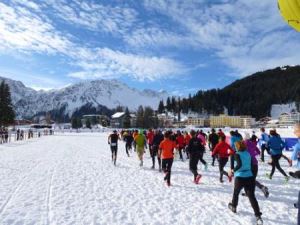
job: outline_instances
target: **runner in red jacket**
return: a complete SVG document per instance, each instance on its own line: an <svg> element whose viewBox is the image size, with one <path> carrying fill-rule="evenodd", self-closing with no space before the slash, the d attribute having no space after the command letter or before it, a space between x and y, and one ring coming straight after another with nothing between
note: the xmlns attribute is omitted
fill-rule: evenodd
<svg viewBox="0 0 300 225"><path fill-rule="evenodd" d="M234 153L234 151L229 144L226 143L226 137L224 136L220 136L219 142L214 149L212 153L212 156L217 156L218 158L219 166L220 178L220 182L223 183L223 175L227 176L229 180L230 183L233 177L229 176L227 172L223 170L228 161L229 156Z"/></svg>
<svg viewBox="0 0 300 225"><path fill-rule="evenodd" d="M179 152L180 158L183 161L182 149L183 150L185 146L185 141L184 137L179 130L178 132L177 130L176 145L178 146L176 146Z"/></svg>
<svg viewBox="0 0 300 225"><path fill-rule="evenodd" d="M185 144L185 148L184 151L186 152L187 158L188 160L189 158L189 154L187 150L187 148L191 139L191 138L190 134L186 131L184 137Z"/></svg>
<svg viewBox="0 0 300 225"><path fill-rule="evenodd" d="M148 129L150 130L148 131L146 136L149 148L150 156L152 156L152 153L151 155L152 151L153 143L154 135L154 131L152 129Z"/></svg>

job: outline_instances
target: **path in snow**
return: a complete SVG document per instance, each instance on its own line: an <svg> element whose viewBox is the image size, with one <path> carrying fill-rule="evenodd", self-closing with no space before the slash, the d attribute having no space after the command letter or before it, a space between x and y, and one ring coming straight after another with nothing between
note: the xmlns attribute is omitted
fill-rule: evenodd
<svg viewBox="0 0 300 225"><path fill-rule="evenodd" d="M0 146L0 224L51 224L55 225L74 224L179 224L212 224L217 225L254 224L255 220L248 199L241 196L237 215L232 214L227 208L227 204L231 200L233 184L226 182L222 185L218 181L217 167L209 167L209 171L202 171L203 176L202 184L197 186L192 183L192 176L188 169L188 162L175 161L173 165L172 188L166 188L163 183L162 174L150 169L151 161L147 151L144 168L139 168L137 158L134 153L129 159L125 153L124 144L120 144L117 167L112 166L110 151L107 142L107 134L75 134L44 137L40 139L33 139L27 142L21 142ZM284 179L277 171L272 181L266 179L264 174L271 169L267 164L261 164L258 179L270 188L270 197L266 200L258 189L257 196L262 211L265 224L288 225L296 224L296 217L297 211L293 208L293 204L296 200L300 185L299 181L292 180L286 185L282 184ZM281 160L285 170L289 171L294 169L287 167L287 161ZM206 154L206 159L210 162L210 157Z"/></svg>

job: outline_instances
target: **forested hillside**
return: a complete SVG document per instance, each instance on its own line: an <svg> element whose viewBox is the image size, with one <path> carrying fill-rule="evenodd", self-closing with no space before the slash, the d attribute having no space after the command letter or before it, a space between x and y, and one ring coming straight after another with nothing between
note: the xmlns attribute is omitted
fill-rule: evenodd
<svg viewBox="0 0 300 225"><path fill-rule="evenodd" d="M172 111L178 111L179 108L185 113L190 110L201 113L218 114L224 112L224 107L227 107L229 115L251 115L257 118L269 116L272 104L283 104L291 102L296 102L299 110L300 96L300 66L295 66L293 67L287 66L280 68L280 67L262 72L258 72L250 76L236 81L222 89L214 89L206 91L198 91L195 95L182 99L177 99L176 103L170 99L166 102L166 108ZM162 102L160 104L159 111L163 111Z"/></svg>

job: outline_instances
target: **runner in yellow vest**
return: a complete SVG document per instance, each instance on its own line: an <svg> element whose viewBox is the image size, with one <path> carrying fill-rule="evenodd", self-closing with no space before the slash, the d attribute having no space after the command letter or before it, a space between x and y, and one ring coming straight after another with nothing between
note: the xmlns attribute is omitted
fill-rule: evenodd
<svg viewBox="0 0 300 225"><path fill-rule="evenodd" d="M142 168L143 164L143 156L145 149L146 147L147 149L147 141L145 135L143 134L143 130L140 130L138 136L137 134L135 138L134 138L136 146L136 150L138 157L140 161L140 165Z"/></svg>

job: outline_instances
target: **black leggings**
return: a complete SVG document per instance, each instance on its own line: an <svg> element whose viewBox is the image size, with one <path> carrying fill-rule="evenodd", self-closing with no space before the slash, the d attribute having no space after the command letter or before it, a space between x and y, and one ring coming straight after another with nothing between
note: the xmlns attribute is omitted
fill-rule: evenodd
<svg viewBox="0 0 300 225"><path fill-rule="evenodd" d="M223 175L227 176L227 177L229 176L227 172L223 170L225 169L224 168L228 161L228 158L219 158L218 161L219 161L219 165L220 179L221 180L223 179Z"/></svg>
<svg viewBox="0 0 300 225"><path fill-rule="evenodd" d="M203 158L204 152L201 152L200 155L200 159L198 160L200 160L202 164L206 165L207 163Z"/></svg>
<svg viewBox="0 0 300 225"><path fill-rule="evenodd" d="M265 145L267 144L262 144L261 149L261 161L264 162L264 151L266 150L269 155L270 153L270 149Z"/></svg>
<svg viewBox="0 0 300 225"><path fill-rule="evenodd" d="M290 175L291 173L293 177L299 179L300 179L300 170L294 172L290 172Z"/></svg>
<svg viewBox="0 0 300 225"><path fill-rule="evenodd" d="M152 145L152 148L150 149L150 153L152 160L153 167L155 167L155 157L157 156L158 163L159 165L159 169L161 169L161 159L159 155L158 154L158 146L156 145Z"/></svg>
<svg viewBox="0 0 300 225"><path fill-rule="evenodd" d="M217 157L218 156L214 155L212 157L212 164L214 167L215 161ZM210 150L212 153L216 145L212 145L210 149Z"/></svg>
<svg viewBox="0 0 300 225"><path fill-rule="evenodd" d="M129 150L133 149L132 148L132 144L126 143L125 147L126 149L126 153L129 157Z"/></svg>
<svg viewBox="0 0 300 225"><path fill-rule="evenodd" d="M149 149L150 157L152 157L151 150L153 148L153 144L148 144Z"/></svg>
<svg viewBox="0 0 300 225"><path fill-rule="evenodd" d="M260 181L259 183L256 179L258 172L258 165L253 165L252 168L252 172L255 179L255 183L256 187L259 187L257 188L261 189L265 186L260 183Z"/></svg>
<svg viewBox="0 0 300 225"><path fill-rule="evenodd" d="M272 177L275 171L275 166L278 169L280 173L282 173L286 178L287 176L288 175L284 172L279 163L279 161L282 156L281 154L279 155L274 155L270 156L272 157L272 168L270 176Z"/></svg>
<svg viewBox="0 0 300 225"><path fill-rule="evenodd" d="M236 177L235 180L234 187L234 191L233 195L232 202L233 207L237 207L238 203L238 200L240 192L244 187L247 197L248 197L255 214L255 216L261 216L261 214L259 206L255 196L255 178L253 177L249 177L245 178L241 177Z"/></svg>
<svg viewBox="0 0 300 225"><path fill-rule="evenodd" d="M190 153L189 156L190 156L189 161L189 166L190 170L193 174L194 176L194 180L195 180L198 174L197 170L197 166L199 161L201 157L201 153Z"/></svg>
<svg viewBox="0 0 300 225"><path fill-rule="evenodd" d="M117 146L111 146L112 157L112 161L115 163L117 158L117 154L118 148Z"/></svg>
<svg viewBox="0 0 300 225"><path fill-rule="evenodd" d="M165 176L164 180L165 180L169 183L170 183L171 177L171 170L173 162L173 158L168 158L170 159L162 159L162 168L165 174Z"/></svg>
<svg viewBox="0 0 300 225"><path fill-rule="evenodd" d="M183 147L179 147L178 149L179 155L181 160L183 160L183 156L182 153Z"/></svg>
<svg viewBox="0 0 300 225"><path fill-rule="evenodd" d="M188 146L186 146L184 151L186 152L187 159L189 159L189 157Z"/></svg>

